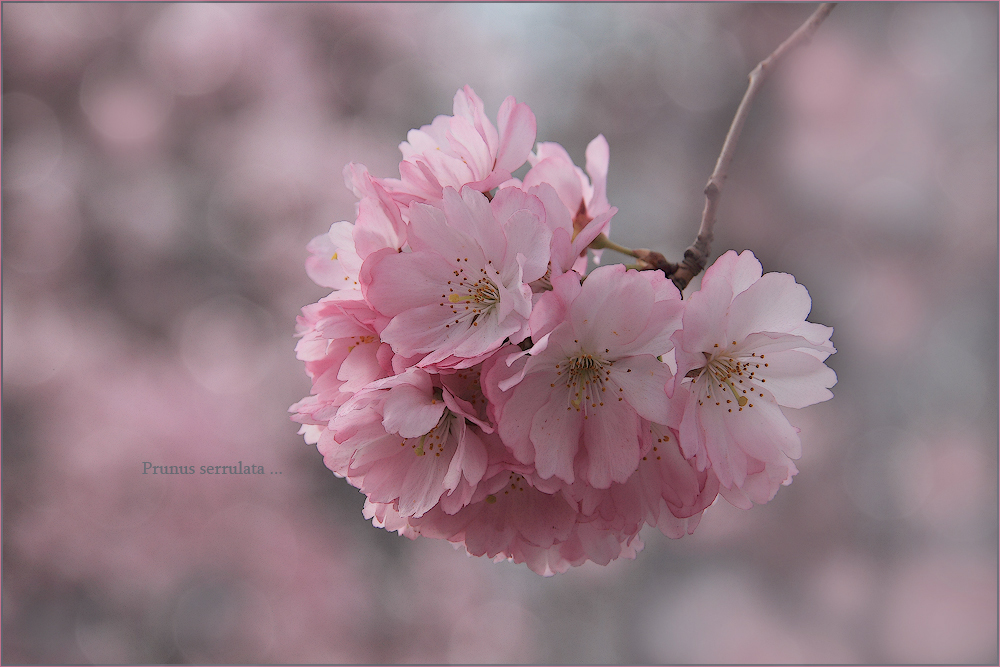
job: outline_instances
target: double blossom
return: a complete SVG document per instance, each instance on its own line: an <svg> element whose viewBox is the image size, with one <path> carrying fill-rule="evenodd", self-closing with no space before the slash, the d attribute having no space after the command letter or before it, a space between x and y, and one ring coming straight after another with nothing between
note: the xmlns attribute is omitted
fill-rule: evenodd
<svg viewBox="0 0 1000 667"><path fill-rule="evenodd" d="M307 442L317 445L330 469L366 494L364 514L375 525L411 538L426 536L463 545L469 554L522 563L546 576L589 561L605 564L617 558L633 558L642 547L639 531L647 524L676 539L693 531L718 494L742 509L771 500L780 485L790 483L801 448L799 436L782 411L829 399L837 376L823 363L833 351L830 328L805 321L811 306L807 291L787 274L765 273L751 252L727 252L706 271L700 289L685 300L663 273L603 265L587 273L588 245L608 228L616 209L607 201L608 144L601 135L586 148L586 174L559 144L539 143L534 154L535 118L527 106L507 97L493 126L475 93L467 86L455 95L454 112L408 134L398 179L375 178L362 165L347 165L344 179L359 198L355 222L341 221L309 244L308 276L335 292L302 311L297 352L313 382L312 394L290 408ZM511 176L527 160L531 166L522 181Z"/></svg>

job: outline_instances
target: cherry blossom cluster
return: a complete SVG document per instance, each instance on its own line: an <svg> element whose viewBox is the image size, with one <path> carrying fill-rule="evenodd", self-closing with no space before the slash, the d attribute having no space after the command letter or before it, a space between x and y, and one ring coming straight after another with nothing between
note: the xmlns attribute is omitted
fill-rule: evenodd
<svg viewBox="0 0 1000 667"><path fill-rule="evenodd" d="M523 563L546 576L592 560L603 565L619 557L633 558L642 545L638 532L648 523L674 539L694 531L704 510L720 496L741 509L769 501L795 475L801 440L781 408L798 408L829 399L837 377L823 362L833 351L828 327L805 321L812 305L806 289L785 273L765 273L751 251L725 253L705 272L700 289L685 300L663 272L627 270L623 265L598 266L587 273L589 244L608 229L615 212L605 196L610 148L602 135L588 145L584 172L557 143L535 143L536 123L530 108L509 96L500 107L495 125L469 86L454 97L454 113L407 133L397 178L374 178L363 166L348 164L344 177L358 199L355 222L338 222L308 245L307 273L317 284L334 290L299 316L297 354L312 381L312 394L290 408L308 443L317 445L328 468L367 495L364 513L376 525L412 538L423 536L449 540L474 555ZM527 161L530 167L521 180L511 175Z"/></svg>

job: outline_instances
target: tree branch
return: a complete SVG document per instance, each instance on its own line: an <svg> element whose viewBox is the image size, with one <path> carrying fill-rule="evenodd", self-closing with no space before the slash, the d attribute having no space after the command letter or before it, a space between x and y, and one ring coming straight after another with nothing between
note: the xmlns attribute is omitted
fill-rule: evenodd
<svg viewBox="0 0 1000 667"><path fill-rule="evenodd" d="M694 243L685 250L683 260L672 273L667 274L681 291L704 269L709 256L719 198L741 133L752 103L767 77L780 60L795 48L808 42L825 18L829 15L836 3L823 3L806 21L773 52L756 66L749 76L749 85L736 113L725 140L714 170L704 190L706 200L697 237Z"/></svg>

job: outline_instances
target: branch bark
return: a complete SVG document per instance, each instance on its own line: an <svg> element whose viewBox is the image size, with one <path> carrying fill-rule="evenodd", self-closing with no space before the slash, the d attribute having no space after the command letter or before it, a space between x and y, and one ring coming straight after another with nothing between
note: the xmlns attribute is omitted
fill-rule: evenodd
<svg viewBox="0 0 1000 667"><path fill-rule="evenodd" d="M823 3L808 19L773 52L756 66L749 76L749 85L736 113L726 137L714 170L704 190L706 200L697 237L694 243L685 250L684 258L674 271L668 274L680 291L684 290L688 283L704 269L709 256L718 203L737 144L752 103L767 77L781 59L795 48L808 42L821 24L832 10L836 3Z"/></svg>

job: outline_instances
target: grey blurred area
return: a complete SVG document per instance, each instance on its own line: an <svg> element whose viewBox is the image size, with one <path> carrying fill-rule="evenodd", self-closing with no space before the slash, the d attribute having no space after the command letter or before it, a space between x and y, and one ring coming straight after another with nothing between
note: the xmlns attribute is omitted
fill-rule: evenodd
<svg viewBox="0 0 1000 667"><path fill-rule="evenodd" d="M538 141L559 141L580 165L588 142L602 132L611 146L608 198L619 209L610 236L621 245L657 249L675 262L695 236L707 181L750 70L808 16L814 4L194 4L3 3L2 7L3 659L8 664L275 663L997 663L998 19L996 3L845 3L836 8L811 43L776 70L752 110L723 194L712 252L752 249L767 271L791 272L812 294L812 320L834 327L835 398L789 415L804 440L798 475L771 503L746 512L716 502L693 535L674 542L651 530L637 560L585 566L546 580L519 566L468 557L444 542L405 539L372 527L361 515L364 496L330 473L287 416L287 407L310 392L292 337L297 310L324 295L304 274L305 244L336 221L354 218L354 200L340 173L347 162L362 162L377 176L395 176L405 132L450 112L454 92L469 83L493 113L508 94L530 105L538 119ZM144 465L211 466L239 463L263 467L265 475L152 475Z"/></svg>

